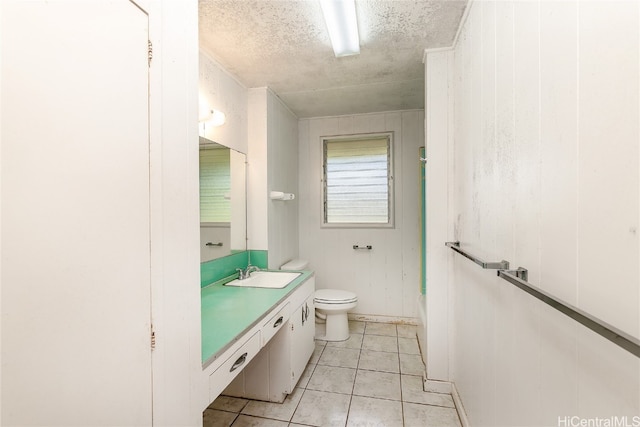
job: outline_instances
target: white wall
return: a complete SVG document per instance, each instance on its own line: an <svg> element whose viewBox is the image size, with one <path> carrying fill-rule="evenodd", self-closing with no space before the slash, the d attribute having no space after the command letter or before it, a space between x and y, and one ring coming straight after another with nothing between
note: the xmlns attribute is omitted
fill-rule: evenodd
<svg viewBox="0 0 640 427"><path fill-rule="evenodd" d="M352 291L358 295L359 302L353 313L372 316L381 319L409 318L414 320L416 316L420 284L419 192L420 182L419 146L424 145L423 111L402 111L385 113L305 119L299 120L299 197L300 257L310 260L310 267L316 271L316 288L334 288ZM395 209L395 229L359 229L321 228L322 153L321 136L379 132L394 131ZM356 251L351 247L355 245L373 245L373 251Z"/></svg>
<svg viewBox="0 0 640 427"><path fill-rule="evenodd" d="M272 92L268 90L268 119L267 123L268 129L268 192L275 191L281 191L294 194L298 197L298 119L278 97ZM290 201L281 201L268 199L268 262L270 268L278 268L284 263L298 256L298 198Z"/></svg>
<svg viewBox="0 0 640 427"><path fill-rule="evenodd" d="M248 121L249 125L248 136L249 140L248 145L247 172L248 176L247 189L247 217L248 249L263 250L268 250L268 183L267 178L268 172L267 143L268 139L267 122L267 88L255 88L248 91Z"/></svg>
<svg viewBox="0 0 640 427"><path fill-rule="evenodd" d="M453 146L450 142L453 137L453 99L450 95L452 86L451 73L454 58L452 49L427 52L425 58L425 80L427 88L425 102L426 154L427 160L425 172L426 220L426 291L424 315L420 323L427 332L426 345L421 340L422 355L425 362L428 379L449 381L449 353L452 310L442 301L447 301L452 291L449 279L449 269L446 268L450 250L444 244L454 234L453 223L449 220L453 211L453 199L450 195L449 184L452 180L453 164Z"/></svg>
<svg viewBox="0 0 640 427"><path fill-rule="evenodd" d="M639 220L640 4L634 1L610 2L485 1L472 3L455 48L455 60L449 76L455 103L454 140L453 181L448 185L454 208L449 220L455 229L449 240L460 240L463 246L486 260L510 260L512 267L523 266L529 270L529 282L635 336L640 336L640 303L638 225ZM451 329L450 378L455 382L472 425L558 425L558 416L604 417L640 415L640 363L638 359L571 320L467 260L450 252L448 260L452 269L449 308L453 313ZM446 270L446 264L431 266Z"/></svg>
<svg viewBox="0 0 640 427"><path fill-rule="evenodd" d="M268 250L268 260L269 268L277 268L283 263L298 256L297 212L298 206L297 200L284 202L269 200L269 191L282 191L296 194L298 169L297 158L297 118L269 88L249 89L248 199L248 223L249 249Z"/></svg>
<svg viewBox="0 0 640 427"><path fill-rule="evenodd" d="M202 136L235 150L246 154L248 149L247 143L248 133L248 90L234 76L230 74L215 60L200 50L199 59L199 94L204 98L211 108L222 111L226 116L226 124L216 127L200 123L199 128Z"/></svg>

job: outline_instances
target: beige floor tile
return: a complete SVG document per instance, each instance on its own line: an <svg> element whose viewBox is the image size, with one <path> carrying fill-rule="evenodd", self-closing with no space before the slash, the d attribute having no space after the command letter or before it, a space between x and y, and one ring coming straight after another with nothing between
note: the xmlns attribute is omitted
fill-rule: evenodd
<svg viewBox="0 0 640 427"><path fill-rule="evenodd" d="M276 403L250 400L241 413L245 415L249 415L285 421L290 421L293 414L303 394L303 389L295 388L293 393L287 396L287 397L283 403Z"/></svg>
<svg viewBox="0 0 640 427"><path fill-rule="evenodd" d="M356 369L319 365L317 365L309 382L307 385L307 389L329 392L347 394L351 394L356 374Z"/></svg>
<svg viewBox="0 0 640 427"><path fill-rule="evenodd" d="M335 347L328 347L323 352L318 362L319 365L325 365L350 368L357 368L360 351L359 349L355 349Z"/></svg>
<svg viewBox="0 0 640 427"><path fill-rule="evenodd" d="M420 354L420 351L418 343L417 338L406 338L398 337L398 347L400 353L411 354Z"/></svg>
<svg viewBox="0 0 640 427"><path fill-rule="evenodd" d="M402 426L403 421L402 410L402 403L398 401L387 400L358 396L353 396L351 402L348 416L347 427L380 426L378 427L397 426Z"/></svg>
<svg viewBox="0 0 640 427"><path fill-rule="evenodd" d="M399 373L399 358L398 353L386 352L381 352L369 350L362 350L360 356L358 367L358 369L387 372L395 373Z"/></svg>
<svg viewBox="0 0 640 427"><path fill-rule="evenodd" d="M361 396L395 400L401 400L400 374L362 370L358 370L352 394Z"/></svg>
<svg viewBox="0 0 640 427"><path fill-rule="evenodd" d="M406 325L398 324L400 325L396 325L398 336L398 337L409 338L416 338L417 336L417 326L413 325Z"/></svg>
<svg viewBox="0 0 640 427"><path fill-rule="evenodd" d="M393 352L397 353L398 349L397 338L390 336L368 335L365 334L362 344L362 349L367 350Z"/></svg>
<svg viewBox="0 0 640 427"><path fill-rule="evenodd" d="M363 339L363 334L357 334L352 333L348 339L344 341L327 342L327 347L331 347L348 348L360 349L362 345Z"/></svg>
<svg viewBox="0 0 640 427"><path fill-rule="evenodd" d="M212 409L206 409L203 413L203 427L228 427L231 425L238 415L239 414L228 412Z"/></svg>
<svg viewBox="0 0 640 427"><path fill-rule="evenodd" d="M332 393L312 390L306 390L295 412L291 421L295 423L312 426L326 427L339 426L341 427L345 425L351 397L350 395Z"/></svg>
<svg viewBox="0 0 640 427"><path fill-rule="evenodd" d="M313 352L309 362L314 364L317 363L321 355L325 348L325 344L317 343L316 341L314 352Z"/></svg>
<svg viewBox="0 0 640 427"><path fill-rule="evenodd" d="M461 427L459 418L455 409L426 405L407 403L403 403L404 423L406 427L422 426L453 427Z"/></svg>
<svg viewBox="0 0 640 427"><path fill-rule="evenodd" d="M308 363L300 378L296 387L302 388L306 388L316 366L316 364L310 363Z"/></svg>
<svg viewBox="0 0 640 427"><path fill-rule="evenodd" d="M222 395L217 398L209 405L209 409L223 410L223 411L239 413L249 401L246 399L239 398L228 396L222 396Z"/></svg>
<svg viewBox="0 0 640 427"><path fill-rule="evenodd" d="M235 421L232 425L232 427L288 427L289 423L284 421L280 421L271 419L240 415Z"/></svg>
<svg viewBox="0 0 640 427"><path fill-rule="evenodd" d="M453 408L455 408L455 406L451 395L438 393L427 392L423 391L423 380L421 376L401 375L402 401L406 402Z"/></svg>
<svg viewBox="0 0 640 427"><path fill-rule="evenodd" d="M396 325L394 324L385 323L367 322L365 329L365 335L378 335L391 336L396 337L397 335Z"/></svg>
<svg viewBox="0 0 640 427"><path fill-rule="evenodd" d="M349 329L350 333L354 333L363 334L365 329L365 322L352 320L353 321L349 321Z"/></svg>
<svg viewBox="0 0 640 427"><path fill-rule="evenodd" d="M422 375L424 371L424 365L422 359L420 355L408 354L403 354L399 354L400 360L400 373L408 375Z"/></svg>

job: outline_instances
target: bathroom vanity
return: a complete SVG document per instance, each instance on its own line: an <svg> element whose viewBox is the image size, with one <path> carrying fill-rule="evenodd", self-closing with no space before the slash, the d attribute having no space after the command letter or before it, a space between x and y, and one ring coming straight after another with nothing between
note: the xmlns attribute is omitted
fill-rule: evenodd
<svg viewBox="0 0 640 427"><path fill-rule="evenodd" d="M229 395L278 402L282 402L288 393L292 392L313 353L315 328L313 302L315 279L312 272L305 271L285 287L278 289L227 286L223 283L214 283L202 289L202 354L204 379L207 384L207 391L204 397L203 409L222 393Z"/></svg>

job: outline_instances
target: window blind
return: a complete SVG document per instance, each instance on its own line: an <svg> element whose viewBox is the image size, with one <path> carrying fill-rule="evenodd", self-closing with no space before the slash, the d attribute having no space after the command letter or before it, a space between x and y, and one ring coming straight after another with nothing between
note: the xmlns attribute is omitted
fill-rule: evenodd
<svg viewBox="0 0 640 427"><path fill-rule="evenodd" d="M224 149L200 149L200 222L230 222L230 201L229 197L231 185L230 176L230 150Z"/></svg>
<svg viewBox="0 0 640 427"><path fill-rule="evenodd" d="M390 221L389 182L390 171L389 150L389 138L385 136L369 139L347 140L325 140L324 146L325 170L325 220L326 224L339 223L355 223L386 224Z"/></svg>

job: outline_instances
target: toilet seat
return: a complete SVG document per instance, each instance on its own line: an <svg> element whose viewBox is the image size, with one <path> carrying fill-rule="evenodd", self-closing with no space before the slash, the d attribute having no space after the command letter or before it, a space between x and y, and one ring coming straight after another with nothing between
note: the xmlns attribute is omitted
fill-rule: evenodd
<svg viewBox="0 0 640 427"><path fill-rule="evenodd" d="M314 302L322 304L348 304L352 303L357 302L357 295L352 292L342 290L326 289L321 289L315 291L314 298Z"/></svg>

